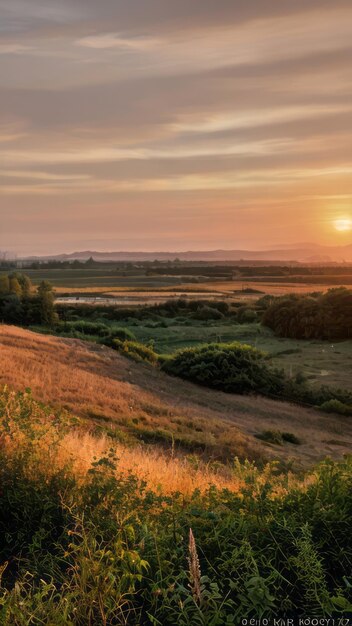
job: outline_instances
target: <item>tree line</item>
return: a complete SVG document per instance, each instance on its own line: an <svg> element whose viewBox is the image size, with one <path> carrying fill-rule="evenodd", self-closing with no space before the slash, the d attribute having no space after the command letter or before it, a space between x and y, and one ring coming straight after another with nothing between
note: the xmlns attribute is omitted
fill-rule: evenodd
<svg viewBox="0 0 352 626"><path fill-rule="evenodd" d="M262 323L273 330L279 336L298 339L319 339L332 340L352 338L352 290L342 287L328 290L325 294L311 294L304 296L292 294L274 299L263 314Z"/></svg>

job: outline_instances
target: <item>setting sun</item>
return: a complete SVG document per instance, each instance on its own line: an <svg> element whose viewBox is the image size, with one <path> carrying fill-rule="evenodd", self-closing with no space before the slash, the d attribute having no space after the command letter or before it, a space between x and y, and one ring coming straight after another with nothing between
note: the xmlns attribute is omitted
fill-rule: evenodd
<svg viewBox="0 0 352 626"><path fill-rule="evenodd" d="M334 228L338 231L350 231L352 228L352 220L348 218L342 218L334 221Z"/></svg>

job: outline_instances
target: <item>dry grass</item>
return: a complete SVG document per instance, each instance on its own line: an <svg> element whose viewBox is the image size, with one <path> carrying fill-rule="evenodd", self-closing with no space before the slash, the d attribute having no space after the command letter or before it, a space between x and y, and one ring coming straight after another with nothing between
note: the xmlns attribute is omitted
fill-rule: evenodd
<svg viewBox="0 0 352 626"><path fill-rule="evenodd" d="M166 494L179 492L190 496L196 488L203 492L211 486L237 491L243 481L229 468L207 464L197 459L190 459L174 455L174 451L166 453L152 446L135 445L134 447L116 443L107 435L97 436L87 431L85 425L79 422L67 413L56 415L34 402L30 394L18 395L6 387L0 393L1 415L5 420L6 425L0 437L1 451L10 457L19 456L26 459L26 469L28 476L36 476L38 468L48 477L60 469L69 468L79 481L84 481L88 472L99 459L113 457L116 468L116 477L136 476L154 491Z"/></svg>
<svg viewBox="0 0 352 626"><path fill-rule="evenodd" d="M311 282L307 279L306 283L298 282L279 282L260 280L247 280L243 278L231 281L211 281L203 283L198 283L197 288L217 291L222 294L231 293L234 299L258 299L258 294L240 294L241 288L250 288L260 290L264 295L267 294L277 296L281 296L289 293L306 294L315 291L325 291L331 288L336 288L339 284L349 286L351 283L351 276L341 276L341 280L338 283L330 281L328 275L321 284L314 281L314 276ZM192 283L185 283L179 286L179 290L192 288ZM233 294L234 290L238 293Z"/></svg>
<svg viewBox="0 0 352 626"><path fill-rule="evenodd" d="M226 488L232 491L237 491L241 483L239 479L231 475L229 471L223 470L214 471L209 464L200 463L198 468L193 467L187 459L174 457L153 448L128 447L121 444L112 446L117 458L117 475L126 475L131 473L147 483L148 487L155 491L159 491L165 494L170 494L178 491L189 496L196 488L204 491L213 485L219 488ZM103 456L111 449L111 441L105 436L98 438L86 433L73 432L67 435L63 440L57 461L61 466L71 460L75 474L84 477L94 460Z"/></svg>
<svg viewBox="0 0 352 626"><path fill-rule="evenodd" d="M117 428L138 437L140 433L151 434L157 429L179 439L184 437L189 441L196 441L201 447L213 450L215 445L221 457L221 447L227 447L230 441L234 453L243 456L260 448L256 442L252 442L233 425L222 419L206 419L199 407L177 406L177 394L172 404L164 395L163 389L154 389L155 373L165 380L163 375L142 364L137 364L104 347L91 343L37 334L17 327L1 326L0 331L0 352L2 360L6 362L6 369L0 373L0 383L7 384L18 391L30 387L35 398L53 406L59 407L107 427ZM174 386L174 379L166 378Z"/></svg>
<svg viewBox="0 0 352 626"><path fill-rule="evenodd" d="M109 349L92 343L37 334L16 327L0 326L0 358L4 366L0 372L0 384L7 384L20 391L30 386L34 398L54 407L66 408L71 412L86 419L87 423L115 429L136 442L144 433L165 432L169 434L169 443L165 440L163 448L171 448L170 439L193 442L205 450L204 458L247 457L252 459L277 458L287 461L293 460L296 466L308 466L327 456L339 458L350 451L352 443L352 424L350 419L324 414L297 406L260 397L240 396L213 391L170 377L147 365L134 363ZM301 446L265 444L256 439L254 435L268 429L292 432L303 442Z"/></svg>
<svg viewBox="0 0 352 626"><path fill-rule="evenodd" d="M80 484L86 481L89 471L103 459L112 459L116 468L107 471L113 471L117 479L123 479L133 475L146 484L147 488L164 495L181 493L185 496L191 496L196 489L203 493L210 488L225 489L240 494L246 484L246 479L250 474L258 487L252 489L260 488L269 480L273 485L272 498L281 495L293 486L308 484L312 477L305 478L303 482L291 473L277 474L273 465L268 464L259 470L250 464L243 465L236 459L232 467L227 467L217 464L205 463L194 457L193 459L175 456L173 451L166 453L150 446L146 447L139 445L132 447L116 443L108 436L97 436L87 432L86 428L66 413L55 414L33 400L30 393L17 394L6 387L0 391L1 415L7 427L2 430L0 442L2 452L8 457L25 463L25 473L30 478L37 478L38 472L48 480L60 470L73 474Z"/></svg>

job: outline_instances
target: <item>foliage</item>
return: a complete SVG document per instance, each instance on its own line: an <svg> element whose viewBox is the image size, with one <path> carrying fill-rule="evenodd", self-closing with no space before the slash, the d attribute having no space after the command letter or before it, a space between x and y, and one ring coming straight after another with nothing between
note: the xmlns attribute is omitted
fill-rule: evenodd
<svg viewBox="0 0 352 626"><path fill-rule="evenodd" d="M55 414L36 404L29 394L13 394L6 390L0 395L0 416L3 434L0 458L1 491L0 496L0 558L2 578L0 588L0 622L5 626L47 623L57 626L99 626L137 624L141 626L207 625L218 626L237 624L243 618L272 618L280 616L337 616L352 609L350 570L352 547L350 521L352 513L352 458L336 463L326 460L306 480L291 482L288 476L278 474L274 464L260 471L253 464L234 462L234 474L243 482L240 491L210 489L202 495L196 491L189 498L178 492L169 497L149 491L136 476L118 474L118 461L112 452L94 462L84 480L77 480L69 466L58 468L55 463L55 451L60 449L62 433L68 426L65 415Z"/></svg>
<svg viewBox="0 0 352 626"><path fill-rule="evenodd" d="M202 300L179 298L171 299L159 304L130 308L126 307L104 306L104 316L107 320L114 321L143 320L154 320L155 322L180 316L186 319L217 320L226 317L231 317L232 311L228 303L220 300ZM69 319L77 315L85 319L96 319L101 317L102 313L101 307L92 305L82 304L75 304L73 308L69 308L65 305L58 305L58 310L61 317L65 316Z"/></svg>
<svg viewBox="0 0 352 626"><path fill-rule="evenodd" d="M129 340L135 340L135 335L127 328L108 325L102 322L79 319L81 320L69 321L64 321L55 327L56 332L63 333L70 336L76 337L80 337L80 335L101 339L103 344L114 347L114 340L118 339L122 341Z"/></svg>
<svg viewBox="0 0 352 626"><path fill-rule="evenodd" d="M0 320L5 323L28 326L32 324L38 324L52 328L57 324L58 318L55 307L53 290L51 285L46 281L42 281L38 287L36 296L32 294L32 287L30 279L24 274L16 272L7 276L3 274L0 278Z"/></svg>
<svg viewBox="0 0 352 626"><path fill-rule="evenodd" d="M281 392L284 381L284 374L269 367L263 353L251 346L238 343L222 344L212 343L193 348L188 348L177 352L164 362L163 368L166 372L222 391L238 393L248 393L252 392L277 394Z"/></svg>
<svg viewBox="0 0 352 626"><path fill-rule="evenodd" d="M278 430L266 430L257 434L256 437L261 440L271 443L281 445L285 442L288 442L296 445L300 445L301 443L300 439L292 433L288 432L282 432Z"/></svg>
<svg viewBox="0 0 352 626"><path fill-rule="evenodd" d="M210 306L205 305L203 306L198 308L196 312L193 315L194 319L203 320L218 320L223 318L225 316L218 309Z"/></svg>
<svg viewBox="0 0 352 626"><path fill-rule="evenodd" d="M301 339L317 338L331 340L352 338L352 290L341 287L329 290L324 294L315 294L300 296L293 294L276 299L266 309L263 316L263 324L269 327L279 336Z"/></svg>
<svg viewBox="0 0 352 626"><path fill-rule="evenodd" d="M332 413L336 413L341 415L350 416L352 415L352 410L351 405L348 405L336 399L330 399L322 403L319 407L319 409L325 412Z"/></svg>
<svg viewBox="0 0 352 626"><path fill-rule="evenodd" d="M158 361L158 356L151 347L145 345L136 341L129 341L131 340L122 341L119 339L114 339L111 346L125 356L129 357L138 362L145 361L155 365Z"/></svg>
<svg viewBox="0 0 352 626"><path fill-rule="evenodd" d="M42 281L39 285L37 289L39 305L40 319L41 323L45 326L49 327L53 327L57 324L58 320L58 316L55 310L54 298L53 289L51 285L48 281Z"/></svg>

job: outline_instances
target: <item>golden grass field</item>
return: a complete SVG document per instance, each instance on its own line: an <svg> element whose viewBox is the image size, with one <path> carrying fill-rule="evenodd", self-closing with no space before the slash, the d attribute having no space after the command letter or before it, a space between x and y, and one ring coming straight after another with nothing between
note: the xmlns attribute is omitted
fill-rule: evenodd
<svg viewBox="0 0 352 626"><path fill-rule="evenodd" d="M2 325L0 329L0 354L1 360L0 383L20 391L30 386L34 398L52 406L66 409L82 418L83 429L73 431L67 435L63 454L76 455L76 463L87 467L94 456L98 456L112 442L103 434L99 436L93 435L93 425L101 424L120 429L127 441L115 445L122 471L133 470L155 487L170 491L178 489L188 493L197 486L204 488L212 483L235 489L237 482L225 468L214 472L214 464L208 463L206 457L199 464L172 447L138 443L138 433L146 429L150 432L160 429L174 436L196 437L210 451L232 450L233 455L257 460L275 458L287 462L292 461L294 468L307 467L327 456L338 458L350 451L352 442L352 425L350 419L326 414L289 404L260 397L241 396L214 391L173 378L148 365L133 362L105 347L82 341L37 334L17 327ZM282 446L262 443L255 438L254 434L269 429L292 432L302 440L302 445L286 444Z"/></svg>
<svg viewBox="0 0 352 626"><path fill-rule="evenodd" d="M87 287L55 286L55 291L59 297L62 294L94 294L115 297L132 295L144 299L146 303L151 299L162 296L165 298L179 297L185 294L194 294L200 297L230 297L235 300L244 299L258 298L258 294L249 294L245 292L241 295L241 289L252 289L259 290L264 295L280 296L289 293L305 294L316 291L326 291L332 288L336 288L340 283L329 282L328 276L322 284L314 282L293 282L262 280L264 281L246 280L207 281L196 283L184 283L174 287L167 287L163 286L151 288L147 287L118 286L118 278L116 286L102 286L94 285ZM342 276L344 286L349 287L352 282L350 277Z"/></svg>

